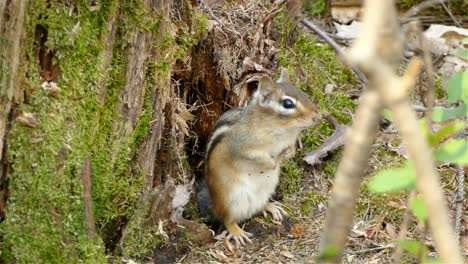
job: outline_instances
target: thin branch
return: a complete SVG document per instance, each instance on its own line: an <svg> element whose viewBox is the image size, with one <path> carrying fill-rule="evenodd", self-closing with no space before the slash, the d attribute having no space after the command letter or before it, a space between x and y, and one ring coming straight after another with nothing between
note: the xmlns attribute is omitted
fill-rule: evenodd
<svg viewBox="0 0 468 264"><path fill-rule="evenodd" d="M422 32L421 25L419 21L413 21L408 25L410 30L416 35L417 39L417 43L420 53L422 53L424 62L427 82L426 88L422 87L422 81L420 83L420 89L425 92L421 95L423 103L426 108L425 114L428 131L432 131L432 111L434 104L435 97L435 93L434 82L435 84L433 66L431 54L429 49L427 40ZM420 75L420 80L422 80L422 74Z"/></svg>
<svg viewBox="0 0 468 264"><path fill-rule="evenodd" d="M446 5L444 4L444 0L440 0L440 3L444 9L453 21L458 27L462 28L462 26L453 15Z"/></svg>
<svg viewBox="0 0 468 264"><path fill-rule="evenodd" d="M322 72L322 73L328 80L333 86L335 88L337 88L338 87L331 77L328 74L323 68L321 65L320 60L316 57L314 57L314 59L316 62L317 67L320 72Z"/></svg>
<svg viewBox="0 0 468 264"><path fill-rule="evenodd" d="M344 53L340 47L332 38L328 36L328 34L323 31L318 27L305 18L303 18L300 22L309 29L316 33L318 35L326 41L335 51L338 56L342 58L344 57ZM367 84L367 77L362 73L360 69L354 66L351 66L347 65L358 77L364 84Z"/></svg>
<svg viewBox="0 0 468 264"><path fill-rule="evenodd" d="M442 2L446 2L448 0L427 0L409 9L402 17L404 18L411 17L417 14L423 10L429 8Z"/></svg>
<svg viewBox="0 0 468 264"><path fill-rule="evenodd" d="M344 254L348 255L352 255L365 254L371 252L380 251L386 249L392 248L396 247L392 244L388 244L390 245L383 246L372 248L366 249L355 251L349 251Z"/></svg>

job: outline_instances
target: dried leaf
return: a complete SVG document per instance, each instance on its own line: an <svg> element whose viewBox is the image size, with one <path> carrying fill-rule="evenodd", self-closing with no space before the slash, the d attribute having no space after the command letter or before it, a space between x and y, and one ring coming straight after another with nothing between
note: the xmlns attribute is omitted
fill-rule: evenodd
<svg viewBox="0 0 468 264"><path fill-rule="evenodd" d="M335 23L333 23L337 30L337 34L336 35L340 37L345 38L353 39L357 37L359 31L362 26L362 22L354 21L349 25L343 25L333 22Z"/></svg>
<svg viewBox="0 0 468 264"><path fill-rule="evenodd" d="M324 93L328 95L332 93L334 88L333 84L328 84L325 86L325 90Z"/></svg>
<svg viewBox="0 0 468 264"><path fill-rule="evenodd" d="M245 71L250 71L254 70L254 61L249 57L245 57L242 64L242 70Z"/></svg>
<svg viewBox="0 0 468 264"><path fill-rule="evenodd" d="M42 89L49 95L56 95L61 92L61 90L57 85L55 82L50 82L46 81L41 84Z"/></svg>
<svg viewBox="0 0 468 264"><path fill-rule="evenodd" d="M408 149L406 144L402 142L397 146L395 148L390 142L386 144L386 147L391 151L395 152L399 155L406 159L410 158L409 157L409 154Z"/></svg>
<svg viewBox="0 0 468 264"><path fill-rule="evenodd" d="M32 113L24 112L22 114L17 117L16 116L16 121L25 126L33 128L39 125L39 124L35 119Z"/></svg>
<svg viewBox="0 0 468 264"><path fill-rule="evenodd" d="M294 255L290 252L288 251L284 251L280 252L280 254L281 255L287 258L291 259L295 259Z"/></svg>
<svg viewBox="0 0 468 264"><path fill-rule="evenodd" d="M305 233L306 229L304 225L299 223L300 224L295 224L291 229L291 233L293 237L297 239L298 238L302 237Z"/></svg>
<svg viewBox="0 0 468 264"><path fill-rule="evenodd" d="M213 251L211 248L208 252L211 256L220 261L227 261L228 259L229 258L225 255L223 251L219 250L217 250L217 249Z"/></svg>
<svg viewBox="0 0 468 264"><path fill-rule="evenodd" d="M390 238L395 239L397 238L398 234L397 235L395 227L394 225L390 223L386 223L386 225L385 229L387 233L390 237Z"/></svg>
<svg viewBox="0 0 468 264"><path fill-rule="evenodd" d="M186 110L182 110L179 114L182 119L186 121L193 121L195 118L196 117L189 112L191 111Z"/></svg>

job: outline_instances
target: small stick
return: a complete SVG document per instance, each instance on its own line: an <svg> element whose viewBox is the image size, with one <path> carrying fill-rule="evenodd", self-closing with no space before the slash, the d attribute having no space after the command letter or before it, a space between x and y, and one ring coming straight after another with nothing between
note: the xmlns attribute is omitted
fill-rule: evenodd
<svg viewBox="0 0 468 264"><path fill-rule="evenodd" d="M448 0L427 0L409 9L402 17L405 18L413 16L417 14L423 10L431 7L439 3L441 3L446 1Z"/></svg>
<svg viewBox="0 0 468 264"><path fill-rule="evenodd" d="M330 82L333 86L335 88L339 87L336 84L331 78L328 74L321 66L320 60L316 57L314 57L315 62L316 60L317 67L322 73Z"/></svg>
<svg viewBox="0 0 468 264"><path fill-rule="evenodd" d="M332 47L340 58L344 58L344 53L337 43L318 27L305 18L301 19L301 23L309 29L313 31L317 34L322 38ZM364 84L367 84L367 77L356 67L347 65L359 78Z"/></svg>
<svg viewBox="0 0 468 264"><path fill-rule="evenodd" d="M366 249L355 251L350 251L344 253L347 255L354 255L363 254L371 252L378 251L391 248L394 248L395 246L391 244L385 246L383 246L372 248Z"/></svg>
<svg viewBox="0 0 468 264"><path fill-rule="evenodd" d="M86 157L83 163L81 178L82 183L83 187L83 195L85 223L85 228L89 239L93 239L96 234L96 229L92 207L92 173L90 159L89 157Z"/></svg>
<svg viewBox="0 0 468 264"><path fill-rule="evenodd" d="M453 21L458 27L462 28L462 26L453 15L446 5L445 5L443 0L440 0L440 3L450 17Z"/></svg>

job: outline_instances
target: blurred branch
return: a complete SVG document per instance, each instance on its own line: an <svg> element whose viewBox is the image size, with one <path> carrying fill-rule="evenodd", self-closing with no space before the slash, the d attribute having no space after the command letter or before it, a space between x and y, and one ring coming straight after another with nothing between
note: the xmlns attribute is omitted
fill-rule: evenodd
<svg viewBox="0 0 468 264"><path fill-rule="evenodd" d="M432 151L426 140L420 133L418 119L409 102L407 95L414 85L422 66L422 61L416 58L410 61L405 74L401 77L396 75L396 68L401 52L401 43L399 30L393 1L389 0L385 1L366 1L364 8L364 23L361 34L355 42L348 56L349 61L359 67L369 78L369 86L376 89L385 105L393 112L396 124L400 131L402 138L406 143L416 171L416 189L421 194L428 215L429 225L435 244L444 263L463 263L453 229L445 203L445 197L439 184L440 180L432 158ZM382 32L382 28L387 29ZM389 43L393 44L390 48Z"/></svg>
<svg viewBox="0 0 468 264"><path fill-rule="evenodd" d="M377 132L382 105L374 88L364 91L360 98L360 103L356 111L355 120L348 132L347 140L344 149L343 157L335 176L335 181L331 193L324 227L319 248L319 258L323 261L332 261L332 263L339 263L343 252L352 220L356 199L358 197L364 171L367 166L373 142ZM327 256L327 252L333 248L338 253L331 257Z"/></svg>
<svg viewBox="0 0 468 264"><path fill-rule="evenodd" d="M446 0L426 0L419 4L410 8L407 12L404 13L402 17L404 18L413 16L417 14L423 10L431 7L436 5L448 1Z"/></svg>
<svg viewBox="0 0 468 264"><path fill-rule="evenodd" d="M319 252L319 260L334 263L339 263L343 252L352 220L354 205L359 191L359 187L377 128L380 112L384 105L393 112L396 124L406 144L415 167L417 177L416 182L416 189L421 194L428 216L430 228L435 244L444 263L463 263L453 229L450 223L443 193L439 183L439 178L432 157L432 150L420 132L417 117L408 99L408 94L414 86L424 63L418 58L411 60L404 75L400 77L397 73L402 57L402 40L394 1L390 0L373 1L369 0L364 3L363 14L363 24L359 37L355 40L351 49L346 58L349 64L359 68L369 78L368 89L363 94L345 146L343 157L335 177L335 181L331 194L325 225L320 243Z"/></svg>
<svg viewBox="0 0 468 264"><path fill-rule="evenodd" d="M444 9L453 21L458 27L462 28L462 26L453 15L446 5L445 5L443 0L439 0L440 2L440 3Z"/></svg>

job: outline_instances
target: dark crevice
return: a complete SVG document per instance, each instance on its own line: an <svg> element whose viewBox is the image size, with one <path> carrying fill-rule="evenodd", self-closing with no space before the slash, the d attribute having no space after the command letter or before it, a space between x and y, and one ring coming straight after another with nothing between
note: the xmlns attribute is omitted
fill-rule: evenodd
<svg viewBox="0 0 468 264"><path fill-rule="evenodd" d="M55 51L51 50L46 46L46 42L48 37L48 33L47 29L42 25L38 24L35 29L34 54L39 61L40 76L46 81L51 81L56 82L60 74L60 69L55 56Z"/></svg>
<svg viewBox="0 0 468 264"><path fill-rule="evenodd" d="M9 183L8 174L12 169L7 153L8 146L7 137L8 137L14 115L15 106L13 106L8 116L7 125L5 133L4 138L0 139L4 142L3 147L0 151L1 151L2 155L1 154L2 159L0 159L0 223L4 221L6 216L5 213L5 209L7 205L9 196Z"/></svg>

